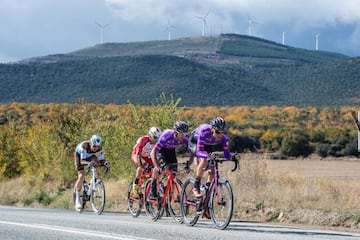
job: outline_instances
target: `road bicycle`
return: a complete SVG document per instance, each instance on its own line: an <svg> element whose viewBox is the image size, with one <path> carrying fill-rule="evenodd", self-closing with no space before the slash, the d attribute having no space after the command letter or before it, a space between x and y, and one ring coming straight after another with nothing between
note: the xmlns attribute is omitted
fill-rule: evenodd
<svg viewBox="0 0 360 240"><path fill-rule="evenodd" d="M143 167L141 171L141 174L139 180L139 193L138 197L135 197L132 192L132 187L135 181L135 178L129 185L127 195L128 209L130 213L133 217L137 217L140 215L143 205L144 207L145 201L145 184L146 180L151 178L152 174L152 168L148 166L149 167Z"/></svg>
<svg viewBox="0 0 360 240"><path fill-rule="evenodd" d="M150 199L149 197L151 190L153 178L148 179L145 184L145 206L148 217L154 221L156 221L162 217L165 212L171 216L177 223L182 223L182 220L180 208L180 198L181 194L182 184L181 180L176 177L171 167L175 165L182 165L186 166L186 163L172 163L168 164L163 164L160 166L161 171L159 179L156 184L156 187L159 197L155 199Z"/></svg>
<svg viewBox="0 0 360 240"><path fill-rule="evenodd" d="M219 176L219 163L226 162L234 162L234 167L231 171L238 169L239 163L235 156L235 154L231 160L217 158L208 160L208 166L205 170L213 169L214 176L209 186L208 184L201 185L202 196L200 198L195 196L193 192L195 182L195 178L189 178L184 182L181 194L181 214L183 222L188 226L194 226L201 215L207 218L211 218L217 229L225 229L229 224L231 220L233 212L233 193L232 188L228 180Z"/></svg>
<svg viewBox="0 0 360 240"><path fill-rule="evenodd" d="M90 201L93 212L99 215L103 212L105 204L105 187L102 180L97 177L96 167L92 166L89 166L86 171L87 175L90 171L92 174L89 184L84 177L84 179L81 191L79 196L81 205L80 209L76 208L76 190L77 192L76 186L74 186L73 195L73 202L75 210L81 213L85 210L86 202ZM110 167L108 162L103 163L105 164L99 166L105 168L105 173L109 172Z"/></svg>

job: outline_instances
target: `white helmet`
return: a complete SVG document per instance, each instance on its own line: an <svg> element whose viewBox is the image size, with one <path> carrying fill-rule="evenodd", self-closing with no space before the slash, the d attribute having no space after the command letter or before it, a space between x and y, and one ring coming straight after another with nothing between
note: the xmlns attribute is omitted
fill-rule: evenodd
<svg viewBox="0 0 360 240"><path fill-rule="evenodd" d="M90 139L91 144L94 146L100 146L102 145L102 141L100 137L97 135L93 135Z"/></svg>
<svg viewBox="0 0 360 240"><path fill-rule="evenodd" d="M151 127L149 131L149 135L151 139L157 141L160 136L162 132L161 131L158 127Z"/></svg>

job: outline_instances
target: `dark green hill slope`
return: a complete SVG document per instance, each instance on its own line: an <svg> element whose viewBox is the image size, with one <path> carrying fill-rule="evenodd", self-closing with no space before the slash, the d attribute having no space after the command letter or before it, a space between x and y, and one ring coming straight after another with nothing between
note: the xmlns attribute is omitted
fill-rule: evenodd
<svg viewBox="0 0 360 240"><path fill-rule="evenodd" d="M0 64L0 82L2 86L0 93L0 102L68 102L73 103L79 98L86 97L89 102L122 104L130 101L136 104L149 105L163 93L182 98L181 104L186 106L225 105L229 106L242 105L258 106L263 105L330 106L339 105L356 105L359 91L356 82L359 75L359 58L350 58L341 54L307 50L289 47L266 40L252 37L227 34L219 37L182 39L170 41L159 41L136 43L110 43L94 46L67 54L53 55L24 60L16 64Z"/></svg>

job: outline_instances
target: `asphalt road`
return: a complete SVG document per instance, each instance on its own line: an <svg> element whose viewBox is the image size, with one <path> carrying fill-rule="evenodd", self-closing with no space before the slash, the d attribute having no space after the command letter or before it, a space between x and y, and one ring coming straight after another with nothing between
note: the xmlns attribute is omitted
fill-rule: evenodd
<svg viewBox="0 0 360 240"><path fill-rule="evenodd" d="M192 240L210 240L214 239L239 240L303 240L316 239L337 240L360 239L360 234L318 230L273 225L256 223L240 222L231 222L229 226L226 230L216 230L210 220L201 220L193 227L188 227L182 224L175 223L171 218L164 217L156 222L151 221L145 214L141 214L138 218L133 218L129 214L104 212L102 215L96 215L91 212L86 212L80 213L69 210L23 208L0 206L0 240L11 240L28 239L35 240L39 239L54 240L74 239L81 240L103 239L132 240L168 239L175 240L181 239Z"/></svg>

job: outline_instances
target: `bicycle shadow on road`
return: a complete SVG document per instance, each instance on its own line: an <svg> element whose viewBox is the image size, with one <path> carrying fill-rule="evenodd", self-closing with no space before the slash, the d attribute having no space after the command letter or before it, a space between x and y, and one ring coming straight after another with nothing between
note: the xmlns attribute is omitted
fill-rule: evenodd
<svg viewBox="0 0 360 240"><path fill-rule="evenodd" d="M278 234L291 235L314 236L318 236L341 237L360 237L360 234L356 233L338 232L331 230L317 230L301 228L299 227L289 226L269 225L256 222L248 222L234 221L229 224L225 231L244 231L256 233L267 233ZM199 220L195 227L210 228L214 229L215 227L211 220Z"/></svg>

